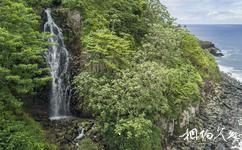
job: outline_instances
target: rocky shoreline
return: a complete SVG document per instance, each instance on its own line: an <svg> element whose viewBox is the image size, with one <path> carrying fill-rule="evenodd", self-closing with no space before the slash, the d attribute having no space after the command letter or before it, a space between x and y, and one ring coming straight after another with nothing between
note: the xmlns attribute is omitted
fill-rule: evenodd
<svg viewBox="0 0 242 150"><path fill-rule="evenodd" d="M239 142L242 137L240 134L242 134L241 124L242 112L242 84L238 81L234 79L227 74L221 73L223 78L221 84L214 84L208 83L207 91L204 93L206 98L203 103L200 104L198 113L196 111L196 118L193 119L187 127L190 135L188 139L185 139L186 136L180 137L176 136L177 141L167 150L239 150ZM197 131L198 139L194 138L196 134L194 131L192 136L192 130ZM209 140L209 134L214 137Z"/></svg>

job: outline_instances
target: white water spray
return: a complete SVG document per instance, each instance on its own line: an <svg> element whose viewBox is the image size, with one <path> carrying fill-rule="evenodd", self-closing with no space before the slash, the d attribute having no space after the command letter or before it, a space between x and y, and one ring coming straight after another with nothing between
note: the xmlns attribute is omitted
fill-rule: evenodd
<svg viewBox="0 0 242 150"><path fill-rule="evenodd" d="M49 33L53 36L47 40L52 44L49 46L49 50L46 54L46 59L51 70L50 72L53 79L52 82L50 102L50 119L55 119L53 120L65 118L70 115L70 100L71 96L70 91L70 85L69 64L69 53L65 46L64 41L64 39L62 31L56 24L53 19L51 15L51 9L46 9L45 12L47 16L47 21L44 26L44 31Z"/></svg>

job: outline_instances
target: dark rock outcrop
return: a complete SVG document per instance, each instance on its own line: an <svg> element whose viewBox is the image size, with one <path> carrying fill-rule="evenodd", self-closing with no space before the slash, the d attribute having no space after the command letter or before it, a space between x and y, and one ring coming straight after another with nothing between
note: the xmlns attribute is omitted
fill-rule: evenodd
<svg viewBox="0 0 242 150"><path fill-rule="evenodd" d="M80 42L81 36L81 15L79 11L75 10L71 10L68 8L56 8L52 10L52 14L55 21L58 25L63 31L64 36L65 44L71 55L70 65L70 69L71 75L72 77L79 73L81 66L80 62L81 52L81 46Z"/></svg>
<svg viewBox="0 0 242 150"><path fill-rule="evenodd" d="M65 44L70 54L71 59L70 60L70 66L71 82L72 82L75 76L79 74L84 66L85 62L85 57L81 47L81 34L82 28L81 30L82 25L81 23L82 21L82 17L79 11L75 10L71 10L68 8L53 8L52 11L52 15L54 19L57 24L63 31L64 36ZM82 116L88 117L91 115L82 115L85 113L83 112L79 112L79 111L76 107L75 100L77 99L75 95L74 94L75 92L73 88L72 88L71 109L73 115L78 116Z"/></svg>
<svg viewBox="0 0 242 150"><path fill-rule="evenodd" d="M89 139L98 145L102 138L99 132L95 123L95 120L79 118L72 117L64 119L58 120L49 120L48 118L48 114L45 113L40 111L41 112L33 112L32 114L35 121L39 122L46 133L48 141L51 143L55 144L59 150L77 150L79 147L82 141L86 139ZM80 139L76 139L80 134L81 133L80 128L83 129L83 137Z"/></svg>
<svg viewBox="0 0 242 150"><path fill-rule="evenodd" d="M225 55L221 52L221 50L216 47L215 44L209 41L202 41L200 40L199 42L202 48L207 50L213 55L217 57L221 57Z"/></svg>

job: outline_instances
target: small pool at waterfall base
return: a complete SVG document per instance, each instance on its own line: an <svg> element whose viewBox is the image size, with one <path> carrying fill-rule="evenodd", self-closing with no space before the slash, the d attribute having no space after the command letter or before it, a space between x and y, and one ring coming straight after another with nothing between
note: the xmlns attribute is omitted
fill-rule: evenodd
<svg viewBox="0 0 242 150"><path fill-rule="evenodd" d="M74 118L76 117L70 116L53 116L55 117L51 117L48 119L52 121L57 120L70 119Z"/></svg>

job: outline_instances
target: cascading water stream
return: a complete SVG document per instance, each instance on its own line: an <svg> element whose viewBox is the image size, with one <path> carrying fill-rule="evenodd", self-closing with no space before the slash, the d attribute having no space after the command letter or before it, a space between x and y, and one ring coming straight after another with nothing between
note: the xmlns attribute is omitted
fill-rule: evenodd
<svg viewBox="0 0 242 150"><path fill-rule="evenodd" d="M50 99L50 119L55 119L53 120L64 118L70 116L70 100L71 96L70 91L70 85L69 64L69 53L65 46L64 41L64 39L62 31L57 25L54 21L51 15L51 9L46 9L45 12L47 16L47 21L44 25L44 32L48 32L53 36L48 39L48 40L51 44L47 53L46 54L46 59L51 70L50 72L53 79L52 82L51 92Z"/></svg>

